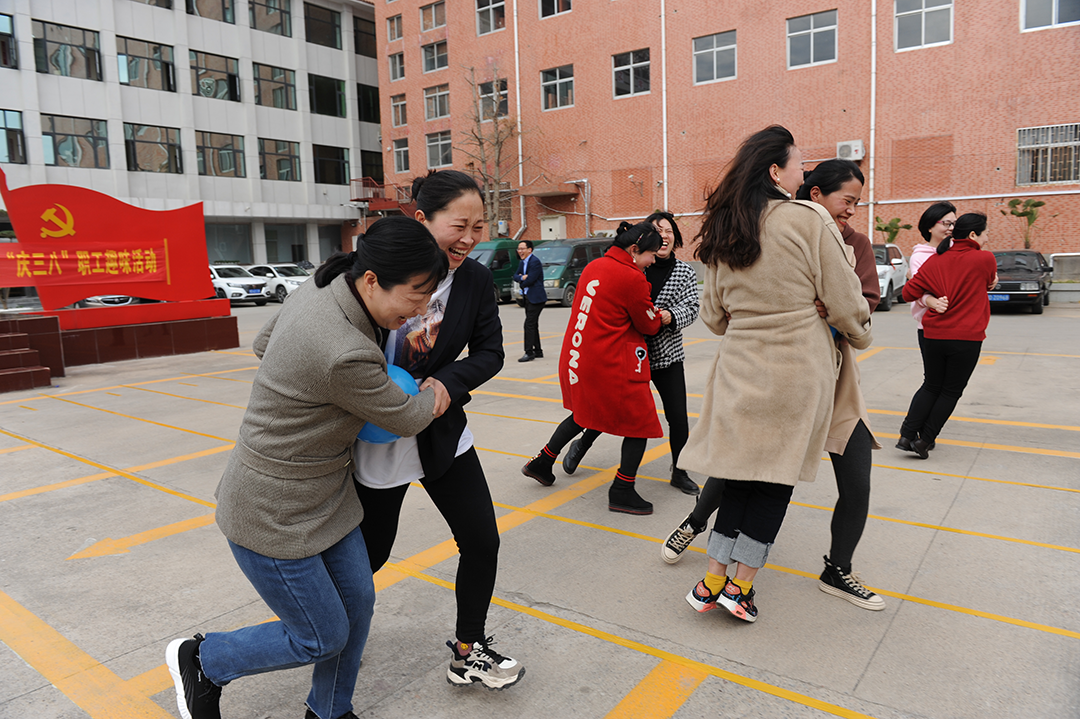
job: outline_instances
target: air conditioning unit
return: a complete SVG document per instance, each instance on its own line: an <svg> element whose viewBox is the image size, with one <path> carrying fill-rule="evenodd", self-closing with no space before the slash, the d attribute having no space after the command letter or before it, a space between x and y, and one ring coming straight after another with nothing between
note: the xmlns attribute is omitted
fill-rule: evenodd
<svg viewBox="0 0 1080 719"><path fill-rule="evenodd" d="M863 159L864 155L864 145L862 140L853 140L851 141L837 142L836 158L856 161Z"/></svg>
<svg viewBox="0 0 1080 719"><path fill-rule="evenodd" d="M508 236L509 227L507 221L503 220L499 220L497 223L497 232L498 236L503 237Z"/></svg>

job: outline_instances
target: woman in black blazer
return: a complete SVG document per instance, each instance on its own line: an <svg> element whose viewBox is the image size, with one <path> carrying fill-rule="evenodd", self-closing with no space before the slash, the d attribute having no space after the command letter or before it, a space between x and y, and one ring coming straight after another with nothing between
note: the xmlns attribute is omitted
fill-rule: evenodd
<svg viewBox="0 0 1080 719"><path fill-rule="evenodd" d="M464 406L471 398L469 392L493 377L503 366L502 328L492 288L492 272L468 256L484 231L484 209L477 183L464 173L448 169L414 180L411 194L417 204L416 219L425 224L449 258L450 273L433 295L426 315L413 319L392 336L386 346L387 361L407 369L421 384L421 390L430 387L451 403L447 411L416 437L377 446L357 441L354 450L354 479L365 514L361 527L367 544L373 573L385 564L393 547L402 503L410 482L420 481L453 532L460 554L456 581L457 621L455 641L446 642L453 653L447 675L450 684L461 686L479 682L494 690L514 685L525 672L520 663L493 650L484 629L497 571L499 536L490 492L467 425ZM467 346L468 354L458 359Z"/></svg>

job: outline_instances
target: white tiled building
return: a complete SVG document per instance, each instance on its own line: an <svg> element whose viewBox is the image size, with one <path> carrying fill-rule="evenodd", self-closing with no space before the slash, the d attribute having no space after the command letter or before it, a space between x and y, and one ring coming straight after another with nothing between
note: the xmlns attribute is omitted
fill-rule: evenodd
<svg viewBox="0 0 1080 719"><path fill-rule="evenodd" d="M0 159L11 189L29 184L58 183L88 187L144 208L167 210L203 201L210 261L261 262L309 260L317 264L336 249L360 211L350 206L349 179L369 176L382 180L373 10L369 3L353 0L0 0Z"/></svg>

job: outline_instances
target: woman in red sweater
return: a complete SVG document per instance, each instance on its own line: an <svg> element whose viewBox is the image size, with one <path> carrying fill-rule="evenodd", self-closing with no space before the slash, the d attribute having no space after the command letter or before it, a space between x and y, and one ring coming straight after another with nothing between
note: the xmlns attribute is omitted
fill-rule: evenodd
<svg viewBox="0 0 1080 719"><path fill-rule="evenodd" d="M987 291L997 283L996 261L992 253L980 249L986 240L987 219L983 213L969 213L960 217L954 225L952 240L942 240L936 254L926 261L915 276L904 285L903 294L906 301L912 302L928 293L936 297L949 297L945 313L929 312L923 317L924 349L924 382L913 398L900 432L902 438L908 440L920 458L927 459L928 452L957 403L978 361L990 315Z"/></svg>

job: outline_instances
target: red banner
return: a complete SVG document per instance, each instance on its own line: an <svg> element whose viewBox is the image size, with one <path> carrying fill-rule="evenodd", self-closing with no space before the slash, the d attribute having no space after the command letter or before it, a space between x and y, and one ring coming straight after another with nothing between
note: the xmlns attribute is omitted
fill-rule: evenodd
<svg viewBox="0 0 1080 719"><path fill-rule="evenodd" d="M68 185L32 185L9 191L4 173L0 169L0 190L18 241L14 243L0 243L0 287L36 286L44 310L58 309L90 296L113 294L160 300L192 300L214 296L214 289L210 281L202 203L170 211L145 210L92 190Z"/></svg>

